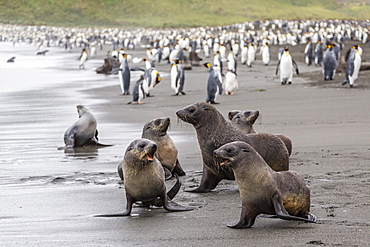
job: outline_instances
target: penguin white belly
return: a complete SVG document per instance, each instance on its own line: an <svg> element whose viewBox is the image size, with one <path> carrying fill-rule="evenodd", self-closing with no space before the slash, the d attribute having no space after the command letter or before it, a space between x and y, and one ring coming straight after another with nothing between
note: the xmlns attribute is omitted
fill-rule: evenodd
<svg viewBox="0 0 370 247"><path fill-rule="evenodd" d="M233 94L234 91L238 89L238 83L236 79L236 75L230 71L226 73L224 83L224 89L226 94Z"/></svg>
<svg viewBox="0 0 370 247"><path fill-rule="evenodd" d="M280 62L280 78L281 82L285 81L289 81L288 82L292 80L293 73L293 69L292 60L290 56L287 56L283 55Z"/></svg>
<svg viewBox="0 0 370 247"><path fill-rule="evenodd" d="M169 56L169 57L170 62L174 62L173 61L178 59L178 52L180 52L176 49L175 49L173 50L172 50Z"/></svg>
<svg viewBox="0 0 370 247"><path fill-rule="evenodd" d="M268 47L264 47L262 53L262 60L265 65L268 65L270 61L270 54L269 49Z"/></svg>
<svg viewBox="0 0 370 247"><path fill-rule="evenodd" d="M210 57L210 49L208 45L206 45L208 44L204 45L203 50L204 51L204 55L206 58Z"/></svg>
<svg viewBox="0 0 370 247"><path fill-rule="evenodd" d="M248 48L244 47L243 47L241 51L241 63L244 64L245 64L247 60Z"/></svg>
<svg viewBox="0 0 370 247"><path fill-rule="evenodd" d="M118 73L120 86L121 88L122 94L124 94L124 89L123 80L122 71L119 71Z"/></svg>
<svg viewBox="0 0 370 247"><path fill-rule="evenodd" d="M171 87L174 91L175 89L175 93L178 93L179 86L178 75L178 68L176 64L175 64L173 65L172 65L170 73L171 81Z"/></svg>
<svg viewBox="0 0 370 247"><path fill-rule="evenodd" d="M85 53L87 52L83 53L80 60L80 64L78 65L83 66L84 66L85 61L86 63L87 57L87 53Z"/></svg>
<svg viewBox="0 0 370 247"><path fill-rule="evenodd" d="M349 81L350 85L353 85L355 80L359 77L358 76L361 64L361 57L358 51L357 53L356 51L355 55L354 64L354 68L352 76L350 74L349 77Z"/></svg>

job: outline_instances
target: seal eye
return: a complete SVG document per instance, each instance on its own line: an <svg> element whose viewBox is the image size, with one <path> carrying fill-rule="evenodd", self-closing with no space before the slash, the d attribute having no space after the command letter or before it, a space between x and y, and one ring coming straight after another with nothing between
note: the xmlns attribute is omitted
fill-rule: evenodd
<svg viewBox="0 0 370 247"><path fill-rule="evenodd" d="M190 108L188 111L191 113L194 113L195 111L195 109L194 108Z"/></svg>
<svg viewBox="0 0 370 247"><path fill-rule="evenodd" d="M155 126L156 125L160 125L161 121L162 120L158 119L154 121Z"/></svg>
<svg viewBox="0 0 370 247"><path fill-rule="evenodd" d="M141 144L139 144L138 147L142 149L144 149L146 145L143 143Z"/></svg>
<svg viewBox="0 0 370 247"><path fill-rule="evenodd" d="M226 152L229 153L231 153L232 149L231 151L231 148L226 148Z"/></svg>

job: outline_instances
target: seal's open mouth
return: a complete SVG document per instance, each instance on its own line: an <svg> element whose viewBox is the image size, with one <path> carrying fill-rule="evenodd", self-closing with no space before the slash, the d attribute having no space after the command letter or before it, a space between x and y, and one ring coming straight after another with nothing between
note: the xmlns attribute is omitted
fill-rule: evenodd
<svg viewBox="0 0 370 247"><path fill-rule="evenodd" d="M149 161L154 161L153 155L149 154L146 154L145 158Z"/></svg>
<svg viewBox="0 0 370 247"><path fill-rule="evenodd" d="M220 165L225 165L231 162L230 160L226 159L222 161L220 161Z"/></svg>

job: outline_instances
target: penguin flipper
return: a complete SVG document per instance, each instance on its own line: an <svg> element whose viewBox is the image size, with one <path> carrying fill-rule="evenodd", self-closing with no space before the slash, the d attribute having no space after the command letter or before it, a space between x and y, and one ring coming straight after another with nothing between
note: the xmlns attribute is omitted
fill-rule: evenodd
<svg viewBox="0 0 370 247"><path fill-rule="evenodd" d="M278 75L279 68L280 62L282 60L279 60L276 68L276 72L275 75Z"/></svg>
<svg viewBox="0 0 370 247"><path fill-rule="evenodd" d="M297 74L298 75L299 75L299 71L298 66L294 60L292 58L292 62Z"/></svg>

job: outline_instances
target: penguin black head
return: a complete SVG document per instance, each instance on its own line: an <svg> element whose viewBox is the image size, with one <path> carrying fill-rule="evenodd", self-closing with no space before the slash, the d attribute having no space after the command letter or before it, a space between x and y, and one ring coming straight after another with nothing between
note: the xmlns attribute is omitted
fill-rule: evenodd
<svg viewBox="0 0 370 247"><path fill-rule="evenodd" d="M211 67L211 64L208 62L205 63L201 65L204 67L209 68Z"/></svg>
<svg viewBox="0 0 370 247"><path fill-rule="evenodd" d="M284 51L289 51L289 47L285 46L287 47L284 47Z"/></svg>

